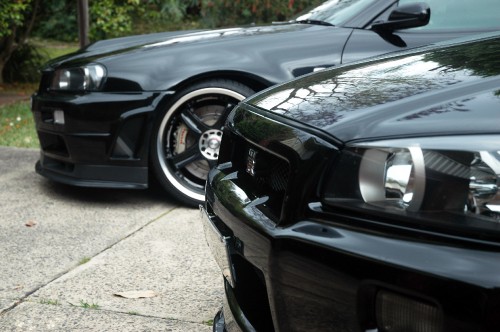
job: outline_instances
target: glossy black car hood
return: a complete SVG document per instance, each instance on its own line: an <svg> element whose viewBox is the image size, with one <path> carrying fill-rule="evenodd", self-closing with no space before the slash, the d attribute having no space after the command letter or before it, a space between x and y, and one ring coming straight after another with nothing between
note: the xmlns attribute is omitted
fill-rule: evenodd
<svg viewBox="0 0 500 332"><path fill-rule="evenodd" d="M296 24L289 23L263 26L243 27L213 30L192 30L168 32L132 36L99 41L88 46L72 54L56 59L48 64L49 67L56 67L64 63L73 63L93 61L105 61L108 57L114 59L118 56L141 51L152 51L159 53L166 51L170 48L197 43L203 43L210 44L210 48L217 48L216 43L220 42L224 42L226 47L228 41L251 43L250 39L257 39L263 35L276 35L276 39L281 37L279 35L284 33L300 31L314 26L303 24Z"/></svg>
<svg viewBox="0 0 500 332"><path fill-rule="evenodd" d="M396 137L500 132L500 34L496 36L429 47L418 50L312 74L267 90L246 100L246 103L322 129L344 142L356 140Z"/></svg>

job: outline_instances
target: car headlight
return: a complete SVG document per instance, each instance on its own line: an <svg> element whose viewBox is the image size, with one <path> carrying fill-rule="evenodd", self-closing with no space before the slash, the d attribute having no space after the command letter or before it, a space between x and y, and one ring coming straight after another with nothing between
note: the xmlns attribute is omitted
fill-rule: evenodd
<svg viewBox="0 0 500 332"><path fill-rule="evenodd" d="M78 67L56 69L50 87L53 90L80 91L94 91L99 90L103 83L106 75L106 71L105 67L99 64L89 64L84 66Z"/></svg>
<svg viewBox="0 0 500 332"><path fill-rule="evenodd" d="M343 150L334 167L332 175L327 182L324 192L324 203L332 207L352 209L360 213L377 215L377 221L383 221L422 228L428 226L446 232L468 234L473 233L481 238L488 237L500 231L500 135L485 135L483 136L458 136L392 140L350 145Z"/></svg>

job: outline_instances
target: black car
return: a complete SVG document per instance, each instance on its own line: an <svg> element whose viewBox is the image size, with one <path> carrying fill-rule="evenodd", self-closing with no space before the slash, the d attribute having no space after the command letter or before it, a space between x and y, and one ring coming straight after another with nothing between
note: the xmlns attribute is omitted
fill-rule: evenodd
<svg viewBox="0 0 500 332"><path fill-rule="evenodd" d="M376 331L383 332L500 331L500 32L472 39L432 46L312 74L264 91L240 103L230 114L226 123L217 166L208 175L205 206L201 207L207 240L224 276L225 298L223 309L216 317L213 331Z"/></svg>
<svg viewBox="0 0 500 332"><path fill-rule="evenodd" d="M429 0L425 3L402 0L331 0L292 21L273 25L206 31L185 31L136 36L97 42L73 54L52 61L43 70L40 86L33 98L33 110L41 148L41 156L36 168L38 173L53 180L77 186L127 188L147 188L151 173L168 192L187 204L196 205L204 200L204 187L209 167L215 165L219 152L222 123L235 104L257 91L307 73L374 55L421 45L478 31L499 29L500 2L496 0Z"/></svg>

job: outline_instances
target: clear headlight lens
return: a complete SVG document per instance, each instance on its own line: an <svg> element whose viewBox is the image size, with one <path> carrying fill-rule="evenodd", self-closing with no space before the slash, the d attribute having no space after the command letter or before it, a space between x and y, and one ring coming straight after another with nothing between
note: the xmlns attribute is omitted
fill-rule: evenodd
<svg viewBox="0 0 500 332"><path fill-rule="evenodd" d="M50 88L53 90L80 91L95 91L100 89L106 76L106 71L105 67L99 64L89 64L81 67L65 68L56 70L53 77Z"/></svg>
<svg viewBox="0 0 500 332"><path fill-rule="evenodd" d="M379 218L406 225L417 222L420 227L428 225L454 232L474 232L482 237L491 235L500 231L500 135L476 136L438 137L407 140L394 140L352 145L344 150L336 165L324 191L324 203L335 207L355 209L360 212L375 213Z"/></svg>

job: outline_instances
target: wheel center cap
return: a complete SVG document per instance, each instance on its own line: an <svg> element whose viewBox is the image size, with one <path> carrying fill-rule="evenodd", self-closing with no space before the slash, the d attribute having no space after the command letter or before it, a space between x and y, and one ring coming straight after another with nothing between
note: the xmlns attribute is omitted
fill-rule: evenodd
<svg viewBox="0 0 500 332"><path fill-rule="evenodd" d="M212 129L203 133L200 138L199 143L199 148L201 153L206 159L211 160L217 160L219 155L219 150L221 142L222 136L222 130Z"/></svg>
<svg viewBox="0 0 500 332"><path fill-rule="evenodd" d="M220 141L218 139L212 138L208 141L208 147L212 149L216 149L219 148L220 144Z"/></svg>

